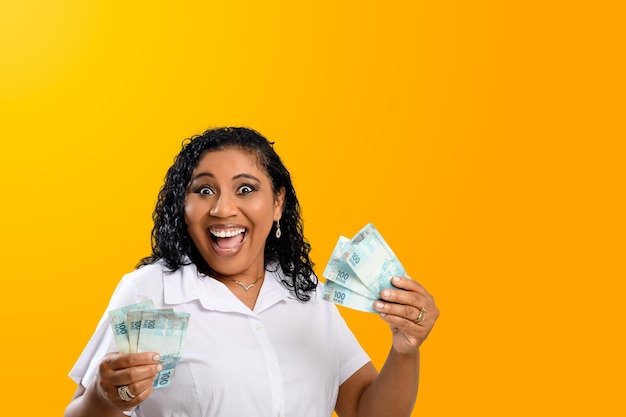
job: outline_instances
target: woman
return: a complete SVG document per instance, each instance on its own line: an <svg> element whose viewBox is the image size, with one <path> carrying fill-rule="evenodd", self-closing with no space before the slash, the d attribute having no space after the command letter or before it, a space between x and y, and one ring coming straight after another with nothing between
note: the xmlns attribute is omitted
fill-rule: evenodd
<svg viewBox="0 0 626 417"><path fill-rule="evenodd" d="M420 284L408 278L394 277L391 282L399 289L383 290L374 307L393 332L392 350L379 374L332 303L321 300L308 244L304 237L299 205L289 174L270 143L257 132L246 128L218 128L189 139L168 171L155 208L152 255L142 260L136 270L124 276L111 298L107 311L150 299L157 308L170 308L190 314L183 356L168 387L154 390L152 382L162 368L158 352L118 354L106 314L70 374L79 386L64 416L120 416L123 410L138 417L181 416L299 416L330 416L334 409L340 417L367 416L409 416L416 398L419 372L419 349L440 314L432 298Z"/></svg>

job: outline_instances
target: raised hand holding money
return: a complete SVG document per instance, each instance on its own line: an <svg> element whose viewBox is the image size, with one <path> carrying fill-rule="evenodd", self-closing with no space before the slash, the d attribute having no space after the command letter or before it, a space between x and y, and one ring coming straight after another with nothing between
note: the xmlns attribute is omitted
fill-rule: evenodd
<svg viewBox="0 0 626 417"><path fill-rule="evenodd" d="M364 227L350 240L341 236L323 273L326 279L322 295L323 299L345 307L361 311L380 313L382 318L389 323L394 336L393 348L404 353L415 352L428 335L438 317L439 313L432 297L422 285L407 276L405 269L378 231L371 223Z"/></svg>

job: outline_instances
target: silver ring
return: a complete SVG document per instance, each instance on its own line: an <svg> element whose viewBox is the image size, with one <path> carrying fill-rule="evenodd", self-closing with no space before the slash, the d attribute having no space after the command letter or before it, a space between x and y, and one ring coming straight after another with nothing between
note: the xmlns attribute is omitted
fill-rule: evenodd
<svg viewBox="0 0 626 417"><path fill-rule="evenodd" d="M135 395L133 395L129 389L129 387L125 385L125 386L118 387L118 393L120 397L123 401L131 401L134 397L135 399Z"/></svg>
<svg viewBox="0 0 626 417"><path fill-rule="evenodd" d="M418 316L413 322L418 325L422 323L424 321L425 317L426 309L423 307L421 307Z"/></svg>

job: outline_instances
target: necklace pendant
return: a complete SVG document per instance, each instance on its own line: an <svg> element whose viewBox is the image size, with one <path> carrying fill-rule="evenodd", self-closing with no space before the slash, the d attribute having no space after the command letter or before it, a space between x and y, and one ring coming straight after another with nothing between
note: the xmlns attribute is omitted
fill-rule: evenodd
<svg viewBox="0 0 626 417"><path fill-rule="evenodd" d="M247 285L242 282L238 280L236 281L235 282L243 288L246 292L252 287L257 283L250 283L252 284Z"/></svg>

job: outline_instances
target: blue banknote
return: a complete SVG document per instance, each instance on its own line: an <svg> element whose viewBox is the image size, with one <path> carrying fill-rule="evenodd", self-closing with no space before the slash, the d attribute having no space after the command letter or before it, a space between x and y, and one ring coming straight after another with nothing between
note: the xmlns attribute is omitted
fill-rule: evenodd
<svg viewBox="0 0 626 417"><path fill-rule="evenodd" d="M349 308L366 312L375 312L373 306L375 299L366 297L340 285L332 281L326 281L323 287L322 299Z"/></svg>
<svg viewBox="0 0 626 417"><path fill-rule="evenodd" d="M138 352L138 342L140 330L141 329L143 313L146 310L131 310L127 312L127 327L130 353L134 353ZM161 309L167 311L173 311L172 308ZM145 309L148 310L153 310L151 309Z"/></svg>
<svg viewBox="0 0 626 417"><path fill-rule="evenodd" d="M345 263L341 258L341 255L345 247L349 242L348 237L340 236L322 275L327 279L343 287L363 296L374 300L378 298L378 294L371 292L365 284L359 279L350 266Z"/></svg>
<svg viewBox="0 0 626 417"><path fill-rule="evenodd" d="M162 371L158 375L153 384L155 389L169 385L174 375L174 369L180 360L183 348L190 315L188 313L174 312L171 308L154 309L152 300L142 302L109 311L109 316L117 347L119 353L158 352L161 356Z"/></svg>
<svg viewBox="0 0 626 417"><path fill-rule="evenodd" d="M323 299L356 310L374 312L373 305L383 289L392 288L391 278L395 276L407 276L405 269L377 229L371 223L364 226L352 239L340 238L323 274L327 279L323 293Z"/></svg>
<svg viewBox="0 0 626 417"><path fill-rule="evenodd" d="M344 248L340 257L350 268L365 285L371 291L379 294L384 289L393 287L390 281L393 276L407 276L406 271L394 253L373 224L366 224L349 242Z"/></svg>
<svg viewBox="0 0 626 417"><path fill-rule="evenodd" d="M152 351L157 352L161 355L162 370L154 381L154 388L161 388L169 385L174 375L174 369L180 360L182 355L190 314L188 313L163 310L142 310L141 325L138 338L137 347L137 352L148 352Z"/></svg>
<svg viewBox="0 0 626 417"><path fill-rule="evenodd" d="M138 310L151 309L153 308L153 304L152 300L147 300L142 302L126 306L112 310L108 313L118 352L123 353L131 353L129 340L127 318L128 312Z"/></svg>

